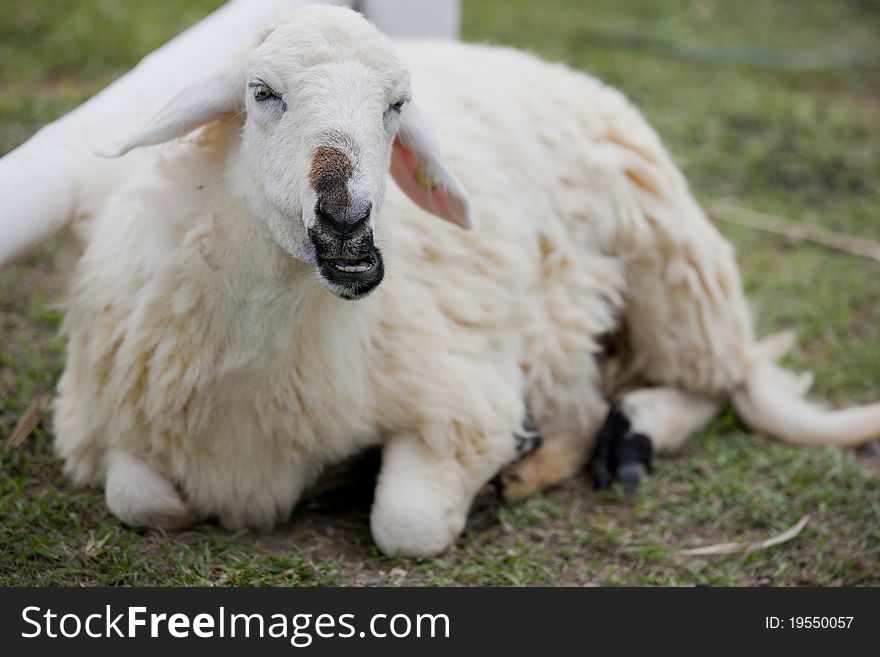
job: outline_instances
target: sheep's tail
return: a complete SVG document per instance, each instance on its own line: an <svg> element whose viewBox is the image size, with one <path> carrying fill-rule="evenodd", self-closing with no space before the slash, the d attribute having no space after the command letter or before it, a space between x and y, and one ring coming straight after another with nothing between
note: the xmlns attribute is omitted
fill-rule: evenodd
<svg viewBox="0 0 880 657"><path fill-rule="evenodd" d="M810 374L797 375L778 366L775 362L792 344L792 335L785 333L770 338L757 345L744 379L731 396L734 407L743 421L752 427L787 442L799 445L820 445L829 444L848 447L854 447L880 437L880 402L841 410L827 410L803 398L813 381Z"/></svg>

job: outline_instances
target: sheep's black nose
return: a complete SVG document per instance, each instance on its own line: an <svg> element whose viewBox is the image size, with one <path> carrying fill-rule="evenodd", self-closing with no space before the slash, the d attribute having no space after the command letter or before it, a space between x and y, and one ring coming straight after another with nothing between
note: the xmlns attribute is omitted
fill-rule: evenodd
<svg viewBox="0 0 880 657"><path fill-rule="evenodd" d="M325 207L320 201L316 204L315 211L318 221L324 228L328 229L343 239L349 237L365 225L370 218L372 203L356 208L348 207L341 211L334 211Z"/></svg>

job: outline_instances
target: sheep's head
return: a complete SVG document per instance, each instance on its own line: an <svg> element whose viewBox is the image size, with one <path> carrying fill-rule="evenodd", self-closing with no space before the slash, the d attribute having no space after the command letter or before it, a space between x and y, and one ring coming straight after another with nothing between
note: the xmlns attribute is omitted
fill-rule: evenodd
<svg viewBox="0 0 880 657"><path fill-rule="evenodd" d="M244 67L216 76L182 93L117 151L121 154L135 147L167 141L226 115L244 116L241 146L229 162L232 188L282 249L314 266L323 285L335 294L351 300L365 296L381 283L385 267L374 240L389 168L398 185L423 209L466 228L470 225L467 196L442 159L435 137L412 101L408 71L395 56L390 42L359 14L343 8L311 6L292 13L284 24L262 34Z"/></svg>

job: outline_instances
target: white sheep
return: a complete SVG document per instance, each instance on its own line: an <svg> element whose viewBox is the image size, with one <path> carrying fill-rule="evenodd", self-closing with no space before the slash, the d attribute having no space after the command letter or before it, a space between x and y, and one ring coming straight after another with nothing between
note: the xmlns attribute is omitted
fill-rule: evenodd
<svg viewBox="0 0 880 657"><path fill-rule="evenodd" d="M619 93L580 73L509 49L447 43L400 43L397 50L364 19L342 8L310 7L263 36L244 64L183 92L116 152L172 141L204 126L193 138L96 165L81 201L86 247L72 281L65 325L69 351L56 405L57 448L76 482L105 486L108 508L127 524L171 527L214 516L227 527L267 527L288 515L301 493L326 466L377 443L384 451L370 523L374 539L383 553L436 554L456 540L476 490L519 454L515 436L529 414L541 428L544 444L504 474L508 497L516 498L560 480L582 466L599 433L605 470L624 479L655 450L673 448L711 417L727 395L748 423L793 441L854 444L880 434L880 404L834 413L817 409L801 399L805 383L772 364L784 346L779 340L756 344L731 247L706 219L653 131ZM628 392L611 415L604 392L634 375L661 386ZM627 358L600 362L602 336L618 334L625 325ZM430 117L445 147L442 152L424 117ZM389 166L397 185L385 189Z"/></svg>

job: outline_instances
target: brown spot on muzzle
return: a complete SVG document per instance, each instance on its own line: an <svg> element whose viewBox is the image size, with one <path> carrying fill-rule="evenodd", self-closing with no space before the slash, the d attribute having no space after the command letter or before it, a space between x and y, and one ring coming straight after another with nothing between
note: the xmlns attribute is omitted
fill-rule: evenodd
<svg viewBox="0 0 880 657"><path fill-rule="evenodd" d="M319 146L315 151L309 176L309 181L311 186L317 194L320 205L328 211L334 213L344 213L350 202L347 186L348 181L353 173L353 166L347 154L338 148L331 146Z"/></svg>

